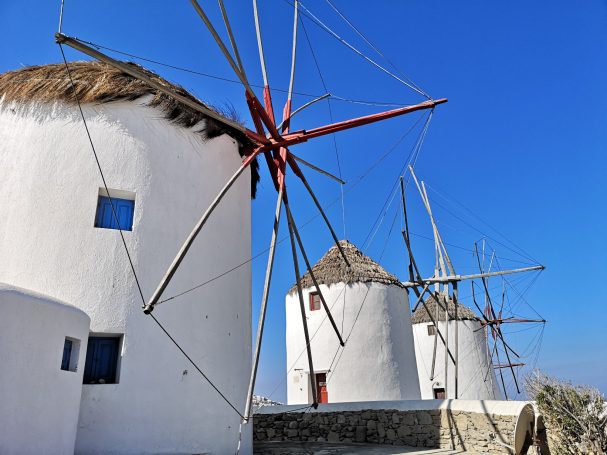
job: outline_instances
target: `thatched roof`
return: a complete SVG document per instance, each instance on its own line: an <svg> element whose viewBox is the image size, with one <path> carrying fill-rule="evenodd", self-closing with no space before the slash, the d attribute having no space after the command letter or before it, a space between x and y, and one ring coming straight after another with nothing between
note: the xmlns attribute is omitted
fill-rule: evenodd
<svg viewBox="0 0 607 455"><path fill-rule="evenodd" d="M147 95L152 95L147 105L159 109L169 121L189 129L205 119L206 125L203 131L197 131L207 138L212 138L226 133L238 139L241 144L246 144L247 140L242 133L185 105L171 97L159 92L143 82L107 64L95 61L70 62L69 66L79 100L82 104L107 103L118 101L133 101ZM51 103L58 101L75 104L74 94L64 64L50 64L39 66L31 66L0 74L0 98L6 101L29 102L34 101ZM179 94L216 111L224 117L233 117L232 113L226 113L205 104L180 86L171 83L152 72L134 63L129 63L159 83L170 88ZM255 195L256 185L259 180L258 165L256 161L251 166L251 195Z"/></svg>
<svg viewBox="0 0 607 455"><path fill-rule="evenodd" d="M345 284L373 282L398 286L403 287L401 281L395 276L389 273L378 264L364 254L354 245L346 240L341 240L340 244L352 268L348 267L336 245L332 246L329 250L312 268L315 277L318 283L328 285L339 283L347 283ZM306 271L301 280L302 288L309 288L314 286L310 274ZM289 293L297 292L296 283L289 291Z"/></svg>
<svg viewBox="0 0 607 455"><path fill-rule="evenodd" d="M439 321L445 321L445 305L447 299L444 295L440 295L437 302L436 297L432 296L425 300L426 305L430 311L433 318L436 318L436 309L438 303L439 311ZM412 315L411 320L413 324L433 322L423 305L420 305ZM471 309L464 305L458 302L457 311L457 320L480 320ZM455 305L452 299L448 298L448 307L449 320L455 320Z"/></svg>

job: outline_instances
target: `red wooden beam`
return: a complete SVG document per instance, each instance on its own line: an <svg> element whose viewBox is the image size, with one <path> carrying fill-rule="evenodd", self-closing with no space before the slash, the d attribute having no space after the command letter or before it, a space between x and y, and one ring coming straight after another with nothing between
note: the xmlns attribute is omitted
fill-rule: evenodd
<svg viewBox="0 0 607 455"><path fill-rule="evenodd" d="M431 109L437 105L442 104L448 101L445 97L443 99L427 101L419 104L361 117L332 124L320 127L310 130L303 130L284 135L284 141L275 144L279 146L289 146L305 142L312 138L323 136L368 124L403 115L420 110Z"/></svg>

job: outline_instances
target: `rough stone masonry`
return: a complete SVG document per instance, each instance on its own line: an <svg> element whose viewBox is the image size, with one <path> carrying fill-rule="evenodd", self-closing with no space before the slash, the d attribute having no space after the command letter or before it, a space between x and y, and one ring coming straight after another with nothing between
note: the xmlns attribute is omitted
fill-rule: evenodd
<svg viewBox="0 0 607 455"><path fill-rule="evenodd" d="M476 452L486 452L498 454L513 454L514 436L517 417L508 415L484 414L446 409L401 411L371 409L359 411L318 412L290 412L255 414L254 419L254 441L315 441L369 443L435 448L461 449Z"/></svg>

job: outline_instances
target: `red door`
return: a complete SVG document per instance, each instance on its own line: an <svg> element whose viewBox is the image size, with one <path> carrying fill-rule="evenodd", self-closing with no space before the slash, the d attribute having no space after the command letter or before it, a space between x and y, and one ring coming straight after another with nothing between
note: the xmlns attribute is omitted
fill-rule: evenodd
<svg viewBox="0 0 607 455"><path fill-rule="evenodd" d="M316 373L317 395L319 403L328 403L328 395L326 379L326 373Z"/></svg>

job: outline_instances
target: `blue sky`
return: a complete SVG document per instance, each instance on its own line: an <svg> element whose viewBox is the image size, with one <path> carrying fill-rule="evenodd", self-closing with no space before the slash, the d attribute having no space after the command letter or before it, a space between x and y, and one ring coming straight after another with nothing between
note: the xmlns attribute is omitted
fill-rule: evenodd
<svg viewBox="0 0 607 455"><path fill-rule="evenodd" d="M486 233L506 268L537 260L548 268L541 274L511 280L519 291L526 291L525 298L547 321L537 365L551 375L607 390L607 358L604 326L606 231L605 189L607 140L606 115L607 99L605 45L607 41L607 3L603 1L570 2L398 1L373 2L333 0L335 4L398 68L435 98L448 97L450 102L436 109L415 169L427 185L445 241L468 250ZM371 241L368 236L426 118L415 114L338 135L335 139L345 181L345 224L337 184L309 170L308 175L341 238L345 236L395 275L407 278L398 203L391 204ZM64 33L112 48L220 77L234 79L229 68L188 2L119 1L89 2L66 0ZM422 101L422 97L373 67L304 17L304 23L329 92L342 98L404 104ZM0 55L0 72L26 65L58 62L61 56L53 38L58 22L59 2L3 1L0 5L0 26L4 33ZM278 248L257 392L285 400L284 294L294 281L288 241ZM292 8L286 0L260 2L270 81L274 88L286 88L288 81ZM249 121L242 90L237 84L187 73L139 61L215 105L232 104ZM226 1L250 80L261 82L250 2ZM253 203L253 255L265 250L269 242L275 191L264 169L258 197ZM296 92L314 95L325 93L304 34L300 32ZM359 49L385 63L331 11L324 0L308 0L303 4ZM292 149L296 153L336 174L338 170L333 138L325 138ZM331 245L331 238L318 217L301 229L310 259L316 261ZM300 184L291 177L288 184L296 219L301 225L317 213ZM293 121L293 129L316 127L330 120L326 101L304 112ZM335 100L330 102L335 120L377 112L383 108ZM412 185L407 189L414 233L431 236L430 227ZM265 256L253 261L253 299L254 325L261 296ZM433 261L432 242L414 235L414 247L424 270L430 275ZM457 270L462 273L475 270L471 252L451 246ZM530 340L529 333L512 330L510 339L524 349ZM362 179L363 174L412 127L413 131ZM214 1L207 7L219 30L223 31ZM284 93L275 92L275 105L282 109ZM312 98L297 94L293 105L298 106ZM75 51L67 50L69 60L83 59ZM533 315L523 302L519 307L523 316Z"/></svg>

